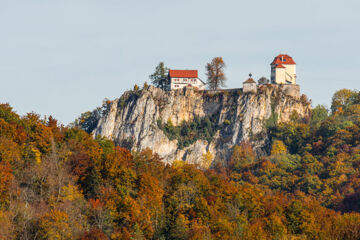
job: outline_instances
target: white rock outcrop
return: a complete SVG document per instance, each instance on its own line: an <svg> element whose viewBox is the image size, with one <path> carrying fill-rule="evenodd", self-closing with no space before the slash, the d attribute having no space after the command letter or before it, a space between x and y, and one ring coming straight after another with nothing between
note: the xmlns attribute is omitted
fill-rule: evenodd
<svg viewBox="0 0 360 240"><path fill-rule="evenodd" d="M231 148L243 141L250 142L257 154L266 154L269 149L269 142L267 133L264 123L272 114L277 114L279 121L288 121L295 110L301 118L309 115L311 110L310 103L285 94L281 89L275 88L270 85L262 85L256 94L249 93L243 94L241 90L212 92L200 91L190 88L174 91L165 91L151 86L138 92L128 91L123 96L108 103L102 114L93 114L97 118L95 122L96 126L92 131L95 136L100 135L113 140L120 145L129 144L133 150L140 151L147 148L160 155L165 161L170 163L175 160L182 160L194 163L201 161L203 154L209 151L214 155L214 161L226 161L231 153ZM158 126L158 121L167 122L169 118L174 125L179 125L183 121L191 121L196 116L203 117L217 115L219 129L210 143L201 139L196 141L186 148L180 149L176 140L170 140Z"/></svg>

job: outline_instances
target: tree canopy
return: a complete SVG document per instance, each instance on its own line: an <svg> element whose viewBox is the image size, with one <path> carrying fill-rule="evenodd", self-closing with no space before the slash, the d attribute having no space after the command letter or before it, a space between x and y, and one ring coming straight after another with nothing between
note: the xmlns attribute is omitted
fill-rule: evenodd
<svg viewBox="0 0 360 240"><path fill-rule="evenodd" d="M262 77L258 80L258 84L260 85L265 84L269 84L270 82L271 81L267 78L263 76L264 77Z"/></svg>
<svg viewBox="0 0 360 240"><path fill-rule="evenodd" d="M222 57L214 57L211 62L206 65L207 84L209 89L215 90L220 88L221 87L225 87L226 85L225 86L226 77L224 72L225 64Z"/></svg>
<svg viewBox="0 0 360 240"><path fill-rule="evenodd" d="M163 162L160 156L147 149L138 152L116 146L114 142L102 137L95 137L76 127L63 127L53 117L43 118L33 112L21 117L14 112L9 104L0 104L0 239L103 239L246 239L360 239L360 149L360 111L357 91L349 90L351 98L341 102L342 109L329 114L324 106L316 106L310 119L293 118L288 122L271 125L269 155L257 157L250 143L243 142L229 150L230 161L211 162L215 157L209 150L205 151L198 164L189 164L179 160L170 165ZM163 127L168 135L180 141L191 141L191 136L198 135L205 139L210 136L208 132L216 130L209 119L196 118L194 123L184 123L177 128L169 121ZM335 101L332 109L336 108L339 101Z"/></svg>

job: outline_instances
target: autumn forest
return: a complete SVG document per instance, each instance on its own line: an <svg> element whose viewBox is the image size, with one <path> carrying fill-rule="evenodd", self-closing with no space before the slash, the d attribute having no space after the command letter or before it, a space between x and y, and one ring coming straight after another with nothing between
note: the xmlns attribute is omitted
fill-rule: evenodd
<svg viewBox="0 0 360 240"><path fill-rule="evenodd" d="M250 143L244 142L232 149L230 159L214 163L209 167L176 161L172 164L165 164L160 157L149 149L137 152L117 146L109 139L94 137L77 126L65 127L51 117L44 118L32 112L20 117L9 104L0 104L0 239L70 239L94 240L117 239L169 239L174 240L191 239L195 240L230 239L360 239L360 91L343 89L334 93L330 110L321 105L314 107L310 116L304 120L294 113L290 122L266 124L271 143L268 156L256 156Z"/></svg>

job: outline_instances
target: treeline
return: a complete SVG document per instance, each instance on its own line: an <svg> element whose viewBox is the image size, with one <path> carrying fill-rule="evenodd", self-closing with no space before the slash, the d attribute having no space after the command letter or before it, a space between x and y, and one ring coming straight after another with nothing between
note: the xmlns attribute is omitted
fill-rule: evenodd
<svg viewBox="0 0 360 240"><path fill-rule="evenodd" d="M260 159L255 158L249 147L245 144L235 147L229 164L231 178L239 182L247 182L264 189L269 189L292 194L299 192L315 198L324 206L344 212L360 211L360 106L360 92L343 89L334 94L330 114L324 106L318 106L314 108L310 119L300 119L294 114L291 121L283 123L269 129L272 140L272 148L271 155Z"/></svg>
<svg viewBox="0 0 360 240"><path fill-rule="evenodd" d="M148 149L141 152L134 152L115 146L113 142L102 138L94 138L81 129L60 126L54 118L42 119L33 112L22 117L16 114L8 104L0 104L0 239L202 239L360 239L359 193L360 141L359 123L360 118L359 91L341 90L334 95L331 114L322 106L316 107L310 119L299 119L295 114L290 122L269 128L272 139L272 151L270 156L257 159L249 144L243 143L231 150L233 155L228 163L224 161L209 169L177 161L171 166L163 163L159 157ZM200 126L207 125L200 120L198 125L191 127L195 131L201 131ZM176 133L182 129L172 129L169 122L169 134Z"/></svg>

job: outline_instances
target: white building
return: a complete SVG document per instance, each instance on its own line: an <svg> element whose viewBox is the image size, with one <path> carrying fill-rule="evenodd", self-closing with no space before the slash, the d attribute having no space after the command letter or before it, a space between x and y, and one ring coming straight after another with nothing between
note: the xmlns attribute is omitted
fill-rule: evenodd
<svg viewBox="0 0 360 240"><path fill-rule="evenodd" d="M257 85L253 78L251 74L249 74L249 79L248 79L244 82L243 83L243 93L249 93L247 92L256 93L257 91Z"/></svg>
<svg viewBox="0 0 360 240"><path fill-rule="evenodd" d="M296 84L296 64L293 59L289 56L287 55L281 54L274 58L274 59L272 63L271 64L271 83L276 84Z"/></svg>
<svg viewBox="0 0 360 240"><path fill-rule="evenodd" d="M179 89L181 89L185 87L195 87L201 90L204 90L206 84L199 78L198 77L198 71L196 70L169 70L169 74L168 75L170 82L170 90Z"/></svg>

